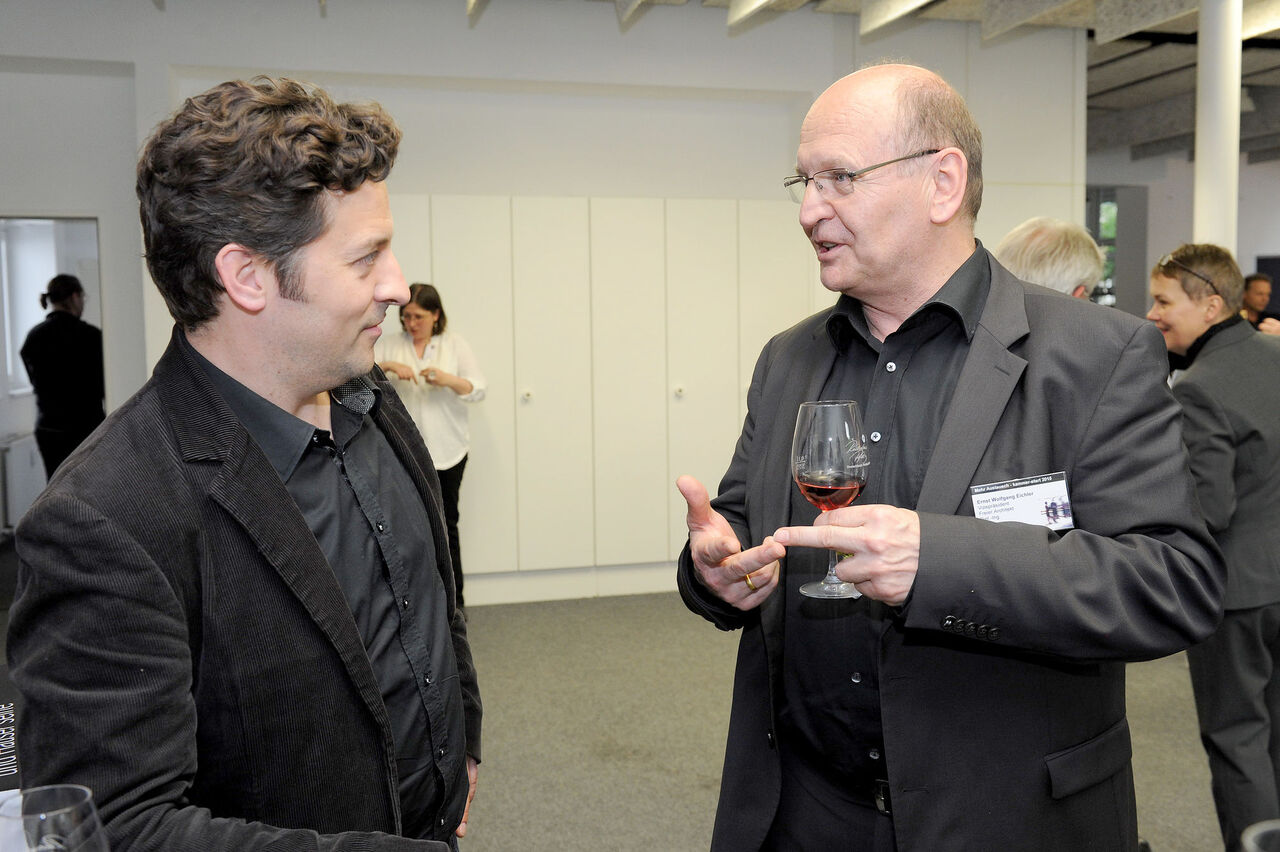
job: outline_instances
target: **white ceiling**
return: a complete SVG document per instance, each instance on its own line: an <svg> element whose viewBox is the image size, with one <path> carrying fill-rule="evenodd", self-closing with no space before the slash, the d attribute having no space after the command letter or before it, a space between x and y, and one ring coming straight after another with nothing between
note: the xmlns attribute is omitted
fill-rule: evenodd
<svg viewBox="0 0 1280 852"><path fill-rule="evenodd" d="M620 24L625 26L651 6L697 4L726 9L726 27L765 26L770 18L785 13L858 14L861 35L905 19L916 18L981 22L983 38L993 38L1024 26L1060 26L1086 29L1090 32L1088 68L1088 145L1090 150L1128 145L1134 158L1181 152L1192 155L1199 0L614 0ZM1280 158L1280 0L1243 0L1241 151L1247 152L1251 163ZM485 0L466 0L468 14L482 27Z"/></svg>

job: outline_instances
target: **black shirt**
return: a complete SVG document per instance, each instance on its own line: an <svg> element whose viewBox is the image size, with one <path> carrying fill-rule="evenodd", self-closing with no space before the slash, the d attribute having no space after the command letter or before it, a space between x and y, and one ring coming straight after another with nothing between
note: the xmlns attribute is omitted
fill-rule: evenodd
<svg viewBox="0 0 1280 852"><path fill-rule="evenodd" d="M70 432L86 437L104 418L104 386L102 334L99 329L66 311L54 310L43 321L32 328L25 339L20 353L36 395L38 428Z"/></svg>
<svg viewBox="0 0 1280 852"><path fill-rule="evenodd" d="M414 484L372 417L381 401L378 389L364 376L351 380L331 393L330 416L332 432L318 429L266 400L199 357L219 391L282 478L334 572L366 648L389 717L396 750L404 835L447 841L462 815L468 784L465 765L465 722L444 587L436 565L436 550L426 509Z"/></svg>
<svg viewBox="0 0 1280 852"><path fill-rule="evenodd" d="M1259 327L1262 322L1267 319L1273 319L1280 320L1280 314L1278 314L1266 311L1262 311L1257 314L1257 321L1250 321L1250 323L1255 329Z"/></svg>
<svg viewBox="0 0 1280 852"><path fill-rule="evenodd" d="M991 276L988 255L980 246L935 295L882 342L872 336L859 302L846 294L839 298L827 323L828 336L838 355L822 389L822 399L856 399L862 411L871 461L867 483L858 502L914 509L949 402L987 297ZM803 597L798 586L825 575L828 552L814 548L794 548L788 552L781 593L785 594L784 692L779 711L779 732L787 746L825 774L831 790L867 789L869 780L886 777L879 698L878 661L881 634L893 610L871 599L826 600ZM793 488L790 525L810 524L819 513Z"/></svg>

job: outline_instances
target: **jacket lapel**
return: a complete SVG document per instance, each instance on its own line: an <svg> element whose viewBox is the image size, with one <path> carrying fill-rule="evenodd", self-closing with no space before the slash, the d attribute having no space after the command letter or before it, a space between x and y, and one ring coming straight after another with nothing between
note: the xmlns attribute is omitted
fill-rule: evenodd
<svg viewBox="0 0 1280 852"><path fill-rule="evenodd" d="M989 294L946 413L919 496L917 511L954 515L963 503L981 460L1002 417L1006 406L1026 367L1026 360L1010 351L1010 347L1029 332L1022 284L993 260L991 264L992 278Z"/></svg>
<svg viewBox="0 0 1280 852"><path fill-rule="evenodd" d="M243 528L265 560L290 589L336 650L363 700L386 730L390 730L379 688L348 605L329 564L288 491L273 467L216 391L191 353L177 328L169 347L157 366L156 380L186 464L218 463L221 467L209 483L208 494Z"/></svg>
<svg viewBox="0 0 1280 852"><path fill-rule="evenodd" d="M791 467L791 448L796 414L802 402L819 399L822 388L831 370L836 352L826 334L826 318L830 311L814 316L814 321L799 331L804 337L789 362L775 366L780 375L766 378L766 391L761 395L765 405L774 401L772 408L756 412L757 423L769 421L773 424L764 455L761 496L764 506L761 512L751 514L762 522L771 519L781 519L789 524L793 482ZM783 612L783 595L770 595L761 608L762 625L767 636L776 636L781 628ZM775 529L752 530L752 541L761 541L765 535L771 535ZM787 582L784 575L779 582Z"/></svg>

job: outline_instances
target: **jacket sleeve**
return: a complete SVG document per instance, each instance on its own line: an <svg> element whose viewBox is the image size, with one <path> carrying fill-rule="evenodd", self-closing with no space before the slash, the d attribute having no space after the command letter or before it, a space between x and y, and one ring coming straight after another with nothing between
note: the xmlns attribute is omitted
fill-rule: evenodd
<svg viewBox="0 0 1280 852"><path fill-rule="evenodd" d="M10 617L7 654L12 678L23 698L17 732L23 786L76 782L92 788L112 848L132 850L223 849L230 850L447 850L447 845L366 831L329 835L213 816L209 810L191 805L186 797L195 776L197 756L192 644L196 639L187 595L121 526L75 495L48 491L25 518L18 531L18 586Z"/></svg>
<svg viewBox="0 0 1280 852"><path fill-rule="evenodd" d="M1182 439L1179 409L1164 383L1164 345L1152 326L1139 326L1114 358L1092 410L1050 410L1041 428L1064 429L1079 422L1067 472L1073 515L1079 527L1061 534L1035 525L990 522L969 517L922 514L919 571L905 614L905 627L967 635L973 642L1078 660L1143 660L1171 654L1207 637L1220 620L1225 574L1220 553L1200 517Z"/></svg>
<svg viewBox="0 0 1280 852"><path fill-rule="evenodd" d="M756 412L760 410L763 389L769 369L773 341L769 342L759 356L748 392L748 412L729 467L719 485L718 494L711 502L712 508L721 514L734 529L743 549L753 546L747 518L747 493L751 470L759 460L753 455L758 437ZM715 597L697 578L687 541L678 561L677 574L677 587L687 607L723 630L734 630L760 617L758 611L743 612Z"/></svg>
<svg viewBox="0 0 1280 852"><path fill-rule="evenodd" d="M1174 385L1173 394L1182 406L1182 429L1190 460L1190 466L1202 512L1211 531L1216 533L1226 529L1236 511L1237 499L1235 487L1236 448L1228 415L1209 390L1194 382L1184 381Z"/></svg>

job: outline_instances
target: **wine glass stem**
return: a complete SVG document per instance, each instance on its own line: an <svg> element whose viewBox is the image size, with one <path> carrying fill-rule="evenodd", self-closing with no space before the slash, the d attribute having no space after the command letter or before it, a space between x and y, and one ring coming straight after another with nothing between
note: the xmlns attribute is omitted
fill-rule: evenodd
<svg viewBox="0 0 1280 852"><path fill-rule="evenodd" d="M828 550L828 567L826 576L822 582L829 585L843 583L838 577L836 573L836 568L838 561L836 550Z"/></svg>

